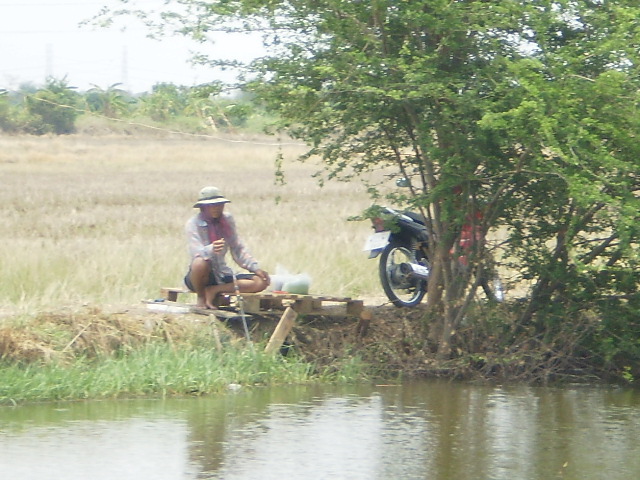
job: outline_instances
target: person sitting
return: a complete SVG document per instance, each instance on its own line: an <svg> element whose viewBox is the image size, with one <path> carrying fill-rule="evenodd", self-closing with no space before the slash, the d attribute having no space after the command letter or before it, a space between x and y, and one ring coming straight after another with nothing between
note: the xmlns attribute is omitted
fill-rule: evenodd
<svg viewBox="0 0 640 480"><path fill-rule="evenodd" d="M241 293L256 293L265 289L270 283L270 275L260 267L238 235L234 218L230 213L224 211L225 205L230 202L215 186L208 186L201 190L194 208L199 208L199 212L189 219L185 225L190 259L189 269L183 280L187 288L197 294L197 304L198 308L217 309L215 301L219 294L235 292L235 281ZM225 261L225 255L230 250L233 259L240 267L252 273L235 274Z"/></svg>

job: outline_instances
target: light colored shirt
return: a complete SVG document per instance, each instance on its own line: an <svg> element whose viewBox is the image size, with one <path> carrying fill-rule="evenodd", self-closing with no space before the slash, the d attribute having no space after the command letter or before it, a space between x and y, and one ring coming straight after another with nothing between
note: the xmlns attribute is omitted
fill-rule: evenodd
<svg viewBox="0 0 640 480"><path fill-rule="evenodd" d="M211 262L212 270L218 283L222 282L224 276L233 274L232 269L226 264L225 257L229 251L233 259L239 266L253 273L259 268L258 263L238 236L236 225L233 216L227 212L223 212L223 225L227 223L223 229L218 228L218 237L225 237L225 248L218 254L214 253L208 223L199 212L187 221L185 228L187 238L189 255L192 263L194 258L200 257ZM224 229L224 235L220 231Z"/></svg>

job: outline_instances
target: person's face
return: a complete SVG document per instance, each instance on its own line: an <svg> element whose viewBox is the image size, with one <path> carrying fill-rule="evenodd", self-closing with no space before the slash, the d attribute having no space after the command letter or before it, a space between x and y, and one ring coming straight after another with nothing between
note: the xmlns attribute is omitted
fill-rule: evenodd
<svg viewBox="0 0 640 480"><path fill-rule="evenodd" d="M207 219L217 219L221 217L224 210L225 203L219 203L215 204L211 204L202 206L202 210L204 215Z"/></svg>

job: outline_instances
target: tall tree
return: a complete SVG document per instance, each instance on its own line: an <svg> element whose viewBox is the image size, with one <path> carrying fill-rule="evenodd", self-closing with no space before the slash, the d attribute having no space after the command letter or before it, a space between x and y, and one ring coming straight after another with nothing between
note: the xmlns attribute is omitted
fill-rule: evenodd
<svg viewBox="0 0 640 480"><path fill-rule="evenodd" d="M473 218L482 234L497 230L506 234L505 249L497 258L514 268L526 298L519 322L541 331L552 331L560 316L575 316L586 310L601 312L638 308L638 213L640 205L638 97L639 87L640 8L635 0L363 0L260 0L190 1L166 2L177 7L170 15L164 14L159 24L206 41L209 30L260 30L272 54L254 61L246 71L250 89L283 119L282 128L310 145L306 156L319 155L325 162L327 177L349 179L372 170L391 167L396 175L411 179L410 196L392 191L387 197L423 211L430 223L432 272L427 303L435 314L431 333L444 357L451 351L452 336L464 315L478 283L468 272L485 271L490 242L477 242L468 258L470 268L461 269L455 243L463 224ZM388 184L369 185L374 198L380 198Z"/></svg>

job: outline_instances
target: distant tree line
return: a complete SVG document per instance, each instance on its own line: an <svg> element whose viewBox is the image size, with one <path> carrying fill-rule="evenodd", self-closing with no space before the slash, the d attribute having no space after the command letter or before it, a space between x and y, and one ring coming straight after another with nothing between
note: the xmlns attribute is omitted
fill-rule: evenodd
<svg viewBox="0 0 640 480"><path fill-rule="evenodd" d="M117 83L104 88L95 85L86 92L79 92L77 88L70 86L66 79L48 78L42 88L28 84L23 85L16 91L0 90L0 131L11 134L71 134L76 132L76 122L82 115L94 115L113 120L146 119L158 124L174 124L178 122L192 131L232 130L246 126L248 119L258 111L246 95L240 94L233 98L221 96L221 85L211 84L188 87L165 83L157 83L150 92L134 95L121 88L121 84Z"/></svg>

